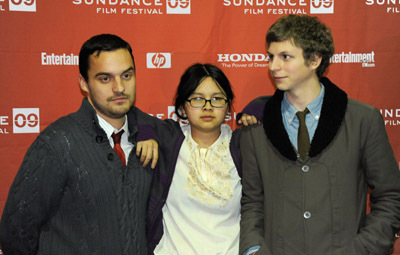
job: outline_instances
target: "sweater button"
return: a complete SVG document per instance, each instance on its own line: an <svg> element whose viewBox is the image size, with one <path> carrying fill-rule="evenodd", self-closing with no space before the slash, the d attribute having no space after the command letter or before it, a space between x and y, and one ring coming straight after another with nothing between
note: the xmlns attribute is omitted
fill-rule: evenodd
<svg viewBox="0 0 400 255"><path fill-rule="evenodd" d="M305 211L303 215L305 219L307 219L311 218L311 213L309 211Z"/></svg>
<svg viewBox="0 0 400 255"><path fill-rule="evenodd" d="M97 135L99 136L96 136L96 141L97 143L101 143L103 141L103 137L101 135Z"/></svg>
<svg viewBox="0 0 400 255"><path fill-rule="evenodd" d="M111 153L109 153L107 157L108 159L108 160L112 161L114 159L114 155Z"/></svg>

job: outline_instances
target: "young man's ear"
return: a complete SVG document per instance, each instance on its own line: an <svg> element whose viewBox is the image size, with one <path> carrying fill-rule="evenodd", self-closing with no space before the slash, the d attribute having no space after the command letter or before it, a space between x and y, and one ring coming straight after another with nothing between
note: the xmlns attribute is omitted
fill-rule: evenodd
<svg viewBox="0 0 400 255"><path fill-rule="evenodd" d="M319 55L315 54L312 58L312 60L310 60L310 67L314 70L315 70L320 66L322 59L323 58Z"/></svg>
<svg viewBox="0 0 400 255"><path fill-rule="evenodd" d="M86 81L80 73L79 78L79 84L82 91L87 92L88 92L88 85Z"/></svg>

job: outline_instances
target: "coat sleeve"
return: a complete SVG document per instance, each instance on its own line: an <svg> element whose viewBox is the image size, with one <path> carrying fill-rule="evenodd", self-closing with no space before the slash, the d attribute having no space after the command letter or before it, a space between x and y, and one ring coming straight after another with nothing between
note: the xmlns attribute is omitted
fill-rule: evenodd
<svg viewBox="0 0 400 255"><path fill-rule="evenodd" d="M242 169L243 173L242 184L242 189L240 233L240 241L239 254L242 254L250 248L254 246L261 246L257 254L264 254L262 255L272 254L264 241L264 191L262 178L256 157L252 134L251 130L258 125L246 127L242 129L240 140L240 147L242 158Z"/></svg>
<svg viewBox="0 0 400 255"><path fill-rule="evenodd" d="M263 121L263 117L265 105L267 101L272 97L270 96L262 96L252 100L252 101L248 103L242 111L243 112L238 113L236 118L238 122L240 120L243 114L251 115L254 116L261 122Z"/></svg>
<svg viewBox="0 0 400 255"><path fill-rule="evenodd" d="M22 254L26 255L37 254L39 243L41 229L46 223L57 208L62 195L65 177L62 168L62 164L59 158L56 157L54 151L45 143L38 138L28 150L10 189L0 224L0 241L2 249L5 255Z"/></svg>
<svg viewBox="0 0 400 255"><path fill-rule="evenodd" d="M179 124L176 120L168 119L162 120L155 117L149 115L140 111L140 117L138 125L139 132L138 133L137 141L144 141L149 139L153 139L160 143L164 141L166 143L170 143L172 140L180 130Z"/></svg>
<svg viewBox="0 0 400 255"><path fill-rule="evenodd" d="M371 212L366 217L365 226L361 228L353 241L353 247L348 248L357 250L357 254L389 254L389 250L393 246L396 232L400 229L400 174L385 128L383 119L377 108L374 108L372 112L366 119L366 123L361 123L362 127L361 135L365 144L360 147L364 150L361 163L365 172L368 185L370 189Z"/></svg>

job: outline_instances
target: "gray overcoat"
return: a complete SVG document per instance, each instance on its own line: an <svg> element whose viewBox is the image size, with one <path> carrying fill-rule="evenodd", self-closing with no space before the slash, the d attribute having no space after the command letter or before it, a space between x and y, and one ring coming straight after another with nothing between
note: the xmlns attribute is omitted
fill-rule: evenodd
<svg viewBox="0 0 400 255"><path fill-rule="evenodd" d="M326 78L320 79L326 88L319 123L312 141L308 158L304 161L298 158L282 122L281 111L281 102L283 98L283 92L279 90L266 102L262 118L264 123L242 129L241 146L243 166L243 189L241 223L240 254L257 244L262 246L257 254L290 255L302 254L319 255L388 254L393 245L395 234L400 229L400 173L388 139L382 117L378 109L348 98L346 94ZM366 214L368 193L371 201L371 212Z"/></svg>

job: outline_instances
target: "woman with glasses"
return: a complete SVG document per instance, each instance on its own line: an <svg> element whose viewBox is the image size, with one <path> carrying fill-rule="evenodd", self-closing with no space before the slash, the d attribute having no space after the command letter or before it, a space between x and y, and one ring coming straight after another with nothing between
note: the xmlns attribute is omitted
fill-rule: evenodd
<svg viewBox="0 0 400 255"><path fill-rule="evenodd" d="M189 67L182 76L177 91L175 99L175 111L179 118L187 120L188 124L181 127L179 123L169 119L157 123L155 127L160 149L160 158L157 165L148 207L148 242L149 253L158 255L171 254L238 254L241 188L241 173L238 131L232 132L231 128L224 122L226 116L231 109L232 101L234 96L228 79L218 67L208 64L196 64Z"/></svg>

